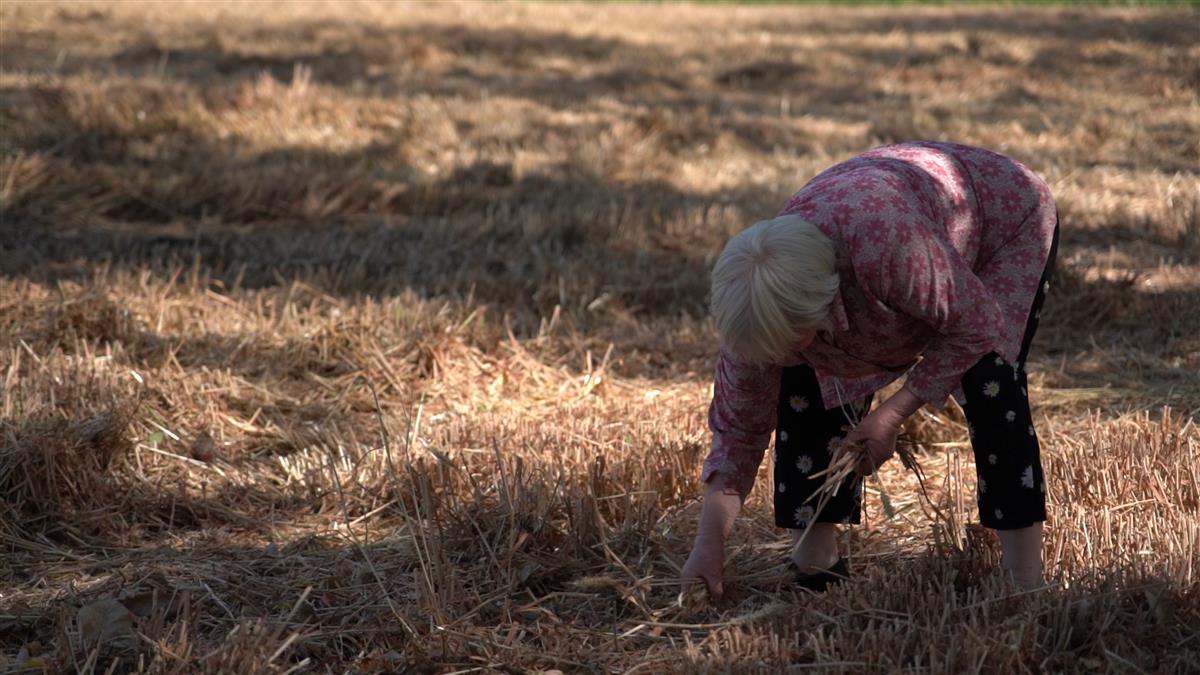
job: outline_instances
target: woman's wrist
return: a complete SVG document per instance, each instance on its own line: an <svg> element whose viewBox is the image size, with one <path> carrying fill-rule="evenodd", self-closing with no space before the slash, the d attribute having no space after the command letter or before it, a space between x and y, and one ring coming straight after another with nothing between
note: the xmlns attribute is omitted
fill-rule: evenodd
<svg viewBox="0 0 1200 675"><path fill-rule="evenodd" d="M900 389L887 400L882 407L887 411L891 421L898 425L911 416L924 405L924 401L905 386Z"/></svg>
<svg viewBox="0 0 1200 675"><path fill-rule="evenodd" d="M720 483L720 477L716 476L706 487L701 516L697 531L697 541L711 541L715 543L723 543L730 533L741 507L742 496L738 494L729 494Z"/></svg>

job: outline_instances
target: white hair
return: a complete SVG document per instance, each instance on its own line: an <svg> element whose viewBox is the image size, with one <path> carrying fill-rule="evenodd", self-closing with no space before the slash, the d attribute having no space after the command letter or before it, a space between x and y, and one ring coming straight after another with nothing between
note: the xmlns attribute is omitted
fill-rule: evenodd
<svg viewBox="0 0 1200 675"><path fill-rule="evenodd" d="M797 341L797 332L804 329L827 330L831 328L828 311L839 285L833 243L815 226L794 215L787 215L756 223L730 239L713 269L711 308L722 344L739 356L753 363L781 363Z"/></svg>

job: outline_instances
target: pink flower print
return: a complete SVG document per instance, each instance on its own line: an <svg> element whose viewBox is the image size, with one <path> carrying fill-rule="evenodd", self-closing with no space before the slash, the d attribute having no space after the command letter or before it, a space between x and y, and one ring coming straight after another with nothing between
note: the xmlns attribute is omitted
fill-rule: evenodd
<svg viewBox="0 0 1200 675"><path fill-rule="evenodd" d="M1017 215L1021 209L1022 204L1022 200L1019 193L1010 190L1005 192L1001 197L1001 208L1007 213L1011 215Z"/></svg>
<svg viewBox="0 0 1200 675"><path fill-rule="evenodd" d="M1019 192L1023 193L1030 190L1030 182L1025 172L1018 167L1011 170L1009 183Z"/></svg>
<svg viewBox="0 0 1200 675"><path fill-rule="evenodd" d="M940 278L950 277L951 273L951 266L946 254L941 249L934 249L929 252L929 261L932 266L934 275Z"/></svg>
<svg viewBox="0 0 1200 675"><path fill-rule="evenodd" d="M1013 268L1027 268L1033 266L1036 261L1034 251L1028 248L1018 248L1010 251L1006 252L1006 257Z"/></svg>
<svg viewBox="0 0 1200 675"><path fill-rule="evenodd" d="M929 276L926 272L924 261L918 257L914 256L905 259L903 265L905 277L905 281L912 284L915 290L923 297L924 293L927 289L929 282Z"/></svg>
<svg viewBox="0 0 1200 675"><path fill-rule="evenodd" d="M889 240L890 229L886 220L879 217L873 217L866 220L863 228L869 239L876 243L885 243Z"/></svg>
<svg viewBox="0 0 1200 675"><path fill-rule="evenodd" d="M832 217L835 223L843 227L849 224L854 215L854 209L849 205L845 203L839 203L834 205L832 212Z"/></svg>
<svg viewBox="0 0 1200 675"><path fill-rule="evenodd" d="M995 294L1007 298L1013 296L1016 292L1017 288L1015 283L1005 275L989 278L986 284Z"/></svg>
<svg viewBox="0 0 1200 675"><path fill-rule="evenodd" d="M975 192L977 200L980 204L990 204L995 198L994 192L988 185L976 185Z"/></svg>
<svg viewBox="0 0 1200 675"><path fill-rule="evenodd" d="M884 211L887 206L887 202L878 195L872 194L863 199L862 204L862 208L869 213L878 214Z"/></svg>
<svg viewBox="0 0 1200 675"><path fill-rule="evenodd" d="M889 201L894 210L901 214L906 214L911 213L912 209L907 199L900 195L894 195Z"/></svg>
<svg viewBox="0 0 1200 675"><path fill-rule="evenodd" d="M832 184L826 180L815 180L803 189L810 196L815 196L822 195L830 189Z"/></svg>
<svg viewBox="0 0 1200 675"><path fill-rule="evenodd" d="M853 187L859 190L866 191L876 189L876 181L868 176L863 176L856 179L851 183Z"/></svg>
<svg viewBox="0 0 1200 675"><path fill-rule="evenodd" d="M813 219L820 211L820 207L816 202L809 200L805 200L794 203L785 208L783 212L793 213L809 220Z"/></svg>

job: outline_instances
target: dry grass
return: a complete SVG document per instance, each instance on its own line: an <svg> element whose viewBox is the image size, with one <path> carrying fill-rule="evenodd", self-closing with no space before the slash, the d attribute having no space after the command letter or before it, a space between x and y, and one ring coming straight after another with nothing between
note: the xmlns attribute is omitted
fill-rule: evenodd
<svg viewBox="0 0 1200 675"><path fill-rule="evenodd" d="M0 540L0 665L102 672L667 672L711 670L1195 672L1200 642L1200 59L1194 10L831 9L576 5L56 4L0 4ZM1051 589L1017 595L994 577L995 543L974 525L972 466L961 415L927 410L910 427L939 517L918 499L917 482L894 461L881 474L896 516L888 520L869 485L867 523L846 538L861 571L853 582L815 598L780 587L788 536L771 525L768 490L754 492L729 553L729 599L694 613L674 607L675 581L695 526L714 336L704 317L708 267L728 234L770 213L820 168L879 143L915 137L948 138L1005 150L1047 177L1059 198L1064 227L1059 274L1030 361L1051 501L1046 553Z"/></svg>

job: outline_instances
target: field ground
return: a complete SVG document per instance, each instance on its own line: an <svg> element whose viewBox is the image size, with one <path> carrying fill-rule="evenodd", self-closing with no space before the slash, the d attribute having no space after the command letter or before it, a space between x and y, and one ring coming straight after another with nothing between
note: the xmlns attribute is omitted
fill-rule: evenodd
<svg viewBox="0 0 1200 675"><path fill-rule="evenodd" d="M664 5L37 3L0 4L0 171L0 667L93 672L630 672L822 670L868 672L1194 672L1200 660L1200 61L1196 10L698 7ZM715 337L705 315L708 270L727 236L774 211L817 170L882 142L936 137L992 147L1028 163L1054 187L1064 227L1059 269L1029 366L1052 503L1045 551L1051 587L1018 595L993 576L996 544L974 526L972 459L958 412L925 410L908 430L919 440L938 519L899 465L882 472L897 515L882 514L878 484L869 489L867 523L844 537L860 571L854 581L819 598L781 586L787 535L772 526L768 489L755 489L730 548L731 595L718 607L676 608L676 577L695 527Z"/></svg>

